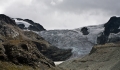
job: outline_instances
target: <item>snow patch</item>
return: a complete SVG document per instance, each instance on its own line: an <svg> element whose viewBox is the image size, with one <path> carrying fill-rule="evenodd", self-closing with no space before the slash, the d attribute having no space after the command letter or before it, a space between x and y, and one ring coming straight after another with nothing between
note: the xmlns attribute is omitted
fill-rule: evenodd
<svg viewBox="0 0 120 70"><path fill-rule="evenodd" d="M31 24L22 20L20 20L14 19L17 25L18 24L24 24L27 29Z"/></svg>
<svg viewBox="0 0 120 70"><path fill-rule="evenodd" d="M57 61L53 63L55 63L55 65L58 65L64 62L65 61Z"/></svg>

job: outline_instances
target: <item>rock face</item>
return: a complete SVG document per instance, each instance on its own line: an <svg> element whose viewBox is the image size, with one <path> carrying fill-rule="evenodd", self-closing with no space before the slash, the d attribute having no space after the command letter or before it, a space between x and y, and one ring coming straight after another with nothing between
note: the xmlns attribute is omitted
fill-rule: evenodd
<svg viewBox="0 0 120 70"><path fill-rule="evenodd" d="M120 65L119 67L120 61L120 42L116 42L118 43L108 43L104 45L97 45L93 47L89 55L86 56L82 58L79 58L67 61L59 65L59 67L61 67L67 70L120 70Z"/></svg>
<svg viewBox="0 0 120 70"><path fill-rule="evenodd" d="M120 24L120 17L112 16L114 17L109 18L111 19L103 26L105 27L104 34L108 36L110 33L116 33L120 32L120 28L119 30Z"/></svg>
<svg viewBox="0 0 120 70"><path fill-rule="evenodd" d="M118 34L116 33L120 32L120 28L119 30L120 24L120 17L118 17L114 16L110 18L109 21L105 24L104 25L105 29L104 30L102 34L101 32L101 34L98 38L98 44L105 44L107 42L112 42L112 40L109 40L108 37L109 37L111 33L113 33ZM116 41L118 41L117 39ZM115 40L114 39L114 41L115 41Z"/></svg>
<svg viewBox="0 0 120 70"><path fill-rule="evenodd" d="M26 31L24 31L18 28L15 22L11 18L7 16L2 14L1 16L0 14L0 64L1 64L2 61L12 64L17 65L23 65L23 66L25 65L29 67L30 66L37 68L39 68L41 70L47 70L51 69L56 70L58 69L59 70L59 68L55 67L55 65L53 61L47 58L40 52L45 51L49 48L50 48L50 44L41 37L38 35L32 32ZM1 70L2 66L2 65L0 65L0 68ZM12 69L7 69L10 70L14 70ZM36 43L37 41L37 45ZM22 68L21 70L23 70Z"/></svg>
<svg viewBox="0 0 120 70"><path fill-rule="evenodd" d="M3 14L0 14L0 20L12 25L16 25L15 21L10 18L7 16Z"/></svg>
<svg viewBox="0 0 120 70"><path fill-rule="evenodd" d="M18 27L25 30L38 31L43 31L47 29L44 29L44 27L38 23L36 23L29 19L24 19L18 18L14 18L15 22L17 23Z"/></svg>

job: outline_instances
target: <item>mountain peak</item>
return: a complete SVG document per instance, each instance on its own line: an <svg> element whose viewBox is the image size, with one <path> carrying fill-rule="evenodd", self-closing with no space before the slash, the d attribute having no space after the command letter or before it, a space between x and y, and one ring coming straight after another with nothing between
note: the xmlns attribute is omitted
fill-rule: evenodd
<svg viewBox="0 0 120 70"><path fill-rule="evenodd" d="M0 21L3 21L7 23L8 24L16 25L15 21L13 20L11 19L13 18L9 18L11 17L4 15L6 14L0 14Z"/></svg>
<svg viewBox="0 0 120 70"><path fill-rule="evenodd" d="M120 17L112 16L107 23L111 23L115 22L120 19Z"/></svg>
<svg viewBox="0 0 120 70"><path fill-rule="evenodd" d="M114 16L110 18L109 21L103 26L105 27L104 34L108 36L110 33L116 33L120 32L120 28L119 30L120 24L120 17L118 17Z"/></svg>

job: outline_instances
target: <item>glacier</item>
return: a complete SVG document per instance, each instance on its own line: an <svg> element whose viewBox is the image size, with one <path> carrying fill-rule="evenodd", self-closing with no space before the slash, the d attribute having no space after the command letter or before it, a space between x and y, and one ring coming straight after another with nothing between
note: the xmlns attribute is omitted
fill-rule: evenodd
<svg viewBox="0 0 120 70"><path fill-rule="evenodd" d="M38 32L36 32L46 40L52 44L53 45L59 48L66 49L72 49L73 56L72 54L71 58L81 57L88 54L94 45L97 44L97 38L104 30L104 26L102 23L101 25L87 26L89 34L87 35L83 35L82 31L81 33L81 28L79 28L71 30L50 30Z"/></svg>

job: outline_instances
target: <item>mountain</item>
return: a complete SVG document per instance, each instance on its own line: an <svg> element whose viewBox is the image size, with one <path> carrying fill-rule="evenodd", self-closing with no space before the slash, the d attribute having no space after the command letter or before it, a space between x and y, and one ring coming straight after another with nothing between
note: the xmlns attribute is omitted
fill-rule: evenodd
<svg viewBox="0 0 120 70"><path fill-rule="evenodd" d="M38 31L42 31L46 30L43 26L38 23L35 22L29 19L25 19L17 18L13 18L13 21L14 19L18 27L25 30Z"/></svg>
<svg viewBox="0 0 120 70"><path fill-rule="evenodd" d="M7 16L3 14L0 14L0 70L17 70L15 69L22 70L24 69L29 70L99 70L119 70L120 68L119 66L120 62L120 46L120 17L116 17L114 16L109 19L109 21L104 24L84 27L71 30L45 30L41 25L36 23L31 20L27 19L15 18L14 19ZM56 67L53 61L63 61L69 58L70 56L75 59L70 59L64 62ZM30 26L34 26L31 29Z"/></svg>
<svg viewBox="0 0 120 70"><path fill-rule="evenodd" d="M116 17L114 16L109 19L109 21L104 24L99 25L89 26L84 27L71 30L45 30L43 27L35 27L40 25L34 25L35 22L31 21L33 20L26 19L28 20L17 18L13 20L9 17L4 15L0 15L1 24L0 25L0 43L0 57L1 57L0 61L1 65L0 68L5 69L3 68L7 68L6 66L2 66L2 64L6 65L6 64L10 65L9 67L16 67L16 65L19 69L19 65L22 64L24 68L31 66L33 70L35 66L35 68L39 68L42 70L49 70L47 69L56 70L104 70L119 70L120 68L119 66L120 62L120 52L119 54L120 48L120 41L120 17ZM57 67L55 65L52 60L56 61L65 60L69 58L70 56L75 59L70 59L64 62ZM32 26L34 26L34 29L30 28L30 24ZM22 26L20 25L18 24L22 24ZM44 39L45 37L45 41ZM72 54L71 52L72 50Z"/></svg>
<svg viewBox="0 0 120 70"><path fill-rule="evenodd" d="M0 14L0 70L31 70L61 70L60 68L56 67L53 61L49 59L59 60L57 59L61 57L61 60L64 60L70 57L71 53L71 50L67 49L69 50L60 49L54 46L53 46L43 38L37 34L31 31L24 31L19 28L14 20L8 16L4 15L5 14ZM49 57L50 57L50 59L46 58Z"/></svg>

